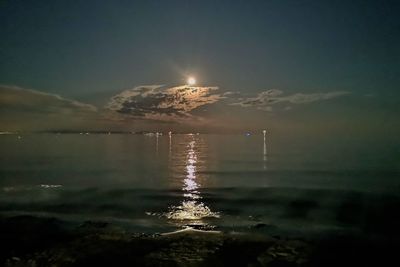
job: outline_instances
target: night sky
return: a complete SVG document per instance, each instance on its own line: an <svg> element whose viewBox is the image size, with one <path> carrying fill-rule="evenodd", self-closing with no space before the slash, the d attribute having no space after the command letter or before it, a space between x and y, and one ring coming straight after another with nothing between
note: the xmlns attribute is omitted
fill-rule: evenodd
<svg viewBox="0 0 400 267"><path fill-rule="evenodd" d="M357 138L396 138L400 133L399 115L400 81L400 1L131 1L31 1L1 0L0 7L0 131L91 130L139 130L223 132L237 132L254 131L265 128L278 133L292 133L319 136L347 135ZM185 86L188 76L195 76L198 83L193 87Z"/></svg>

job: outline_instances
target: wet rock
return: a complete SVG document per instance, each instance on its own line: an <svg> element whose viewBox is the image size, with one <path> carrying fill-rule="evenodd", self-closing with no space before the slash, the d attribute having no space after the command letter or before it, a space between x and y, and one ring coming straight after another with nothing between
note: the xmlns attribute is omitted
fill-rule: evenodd
<svg viewBox="0 0 400 267"><path fill-rule="evenodd" d="M258 257L258 262L263 266L305 266L309 260L311 253L311 246L304 242L296 240L290 240L288 241L280 241L275 244L262 253Z"/></svg>
<svg viewBox="0 0 400 267"><path fill-rule="evenodd" d="M257 222L261 221L261 215L253 215L255 216L251 215L247 217L249 218L249 220Z"/></svg>
<svg viewBox="0 0 400 267"><path fill-rule="evenodd" d="M16 267L23 266L50 266L197 266L245 266L249 267L272 266L341 266L350 263L354 266L371 266L371 262L378 266L387 266L391 264L383 264L394 258L400 242L396 240L389 242L385 239L362 239L358 236L326 237L309 241L290 238L283 236L273 238L261 233L266 231L251 231L247 234L238 232L226 233L188 229L169 233L157 234L131 233L110 224L89 221L75 228L66 228L61 226L58 220L25 216L16 218L0 218L0 229L2 241L6 245L0 252L0 266ZM260 225L262 230L270 225Z"/></svg>
<svg viewBox="0 0 400 267"><path fill-rule="evenodd" d="M102 229L107 227L108 225L109 227L109 223L105 222L97 221L85 221L78 227L81 229Z"/></svg>
<svg viewBox="0 0 400 267"><path fill-rule="evenodd" d="M263 223L257 223L256 225L252 226L252 228L257 229L263 228L267 227L267 224Z"/></svg>

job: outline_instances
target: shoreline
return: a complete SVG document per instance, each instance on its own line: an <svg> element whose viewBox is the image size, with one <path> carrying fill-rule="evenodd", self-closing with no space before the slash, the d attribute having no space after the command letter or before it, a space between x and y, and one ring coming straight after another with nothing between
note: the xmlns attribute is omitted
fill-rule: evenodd
<svg viewBox="0 0 400 267"><path fill-rule="evenodd" d="M135 233L106 222L92 221L87 221L76 227L68 227L60 220L55 218L24 215L8 217L0 217L1 233L3 244L8 244L0 253L1 266L108 266L112 265L121 266L336 266L348 264L369 266L373 265L382 266L394 259L400 243L397 236L390 236L378 238L363 236L339 235L326 236L316 239L291 238L253 233L209 231L190 229L184 229L171 232L151 234Z"/></svg>

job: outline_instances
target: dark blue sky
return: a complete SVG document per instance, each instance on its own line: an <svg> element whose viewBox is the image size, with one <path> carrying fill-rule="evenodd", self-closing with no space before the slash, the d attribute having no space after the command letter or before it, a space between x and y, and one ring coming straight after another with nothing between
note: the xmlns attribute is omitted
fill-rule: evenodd
<svg viewBox="0 0 400 267"><path fill-rule="evenodd" d="M143 84L181 82L183 72L194 72L203 83L229 88L231 90L259 90L269 88L278 88L290 90L363 90L367 91L384 90L397 90L399 83L400 39L399 1L174 1L19 1L7 0L1 2L0 31L0 83L13 84L73 96L93 92L122 89Z"/></svg>
<svg viewBox="0 0 400 267"><path fill-rule="evenodd" d="M345 91L357 96L368 95L382 97L376 101L382 104L399 97L400 73L400 1L392 1L193 1L30 1L4 0L0 3L0 84L30 88L43 92L57 94L89 103L95 103L97 99L106 96L111 97L122 90L145 84L179 85L184 83L187 74L194 74L199 81L199 86L218 86L224 91L239 91L244 95L256 95L260 92L275 88L290 94L328 93L334 91Z"/></svg>

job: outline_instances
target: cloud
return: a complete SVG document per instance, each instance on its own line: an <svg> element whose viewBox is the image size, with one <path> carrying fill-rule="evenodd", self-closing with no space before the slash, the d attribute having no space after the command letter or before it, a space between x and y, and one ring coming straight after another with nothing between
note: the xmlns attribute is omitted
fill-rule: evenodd
<svg viewBox="0 0 400 267"><path fill-rule="evenodd" d="M58 95L45 93L30 89L26 89L14 86L0 85L0 101L1 111L31 112L34 113L46 113L50 114L55 113L60 114L66 114L76 112L94 112L98 109L92 105L64 98Z"/></svg>
<svg viewBox="0 0 400 267"><path fill-rule="evenodd" d="M244 98L240 98L238 102L232 103L229 105L235 105L243 107L254 107L260 110L271 111L272 109L272 105L285 102L293 104L305 104L323 100L333 99L334 98L349 94L349 92L343 91L337 91L325 93L314 93L308 94L298 93L284 96L283 91L276 89L272 89L259 93L256 97Z"/></svg>
<svg viewBox="0 0 400 267"><path fill-rule="evenodd" d="M240 95L240 92L236 91L228 91L224 93L223 92L223 96L236 96Z"/></svg>
<svg viewBox="0 0 400 267"><path fill-rule="evenodd" d="M260 106L256 108L259 110L268 111L272 111L272 107L270 106Z"/></svg>
<svg viewBox="0 0 400 267"><path fill-rule="evenodd" d="M12 86L0 85L0 123L1 127L8 130L13 129L33 130L46 128L63 127L71 127L80 123L86 123L97 116L97 108L92 105L64 98L58 95L41 92L34 90Z"/></svg>
<svg viewBox="0 0 400 267"><path fill-rule="evenodd" d="M149 85L147 86L141 86L126 90L111 98L110 102L106 106L106 108L121 114L127 115L142 119L173 120L193 117L190 112L204 105L215 103L226 97L215 92L219 87L199 87L185 86L167 87L160 85Z"/></svg>
<svg viewBox="0 0 400 267"><path fill-rule="evenodd" d="M251 107L265 111L272 111L274 105L279 105L283 110L287 110L297 104L302 104L331 99L347 94L349 92L336 92L286 95L280 90L274 89L262 92L253 97L243 97L237 91L220 92L218 87L203 87L150 85L137 87L124 91L110 98L106 107L98 110L95 106L56 95L13 86L0 85L0 131L32 131L55 130L127 130L167 130L216 129L222 127L238 127L252 123L253 117L248 121L246 113L239 110L230 109L225 105L235 105L245 107ZM206 108L206 105L219 104L215 105ZM261 118L254 118L254 121L261 120Z"/></svg>

